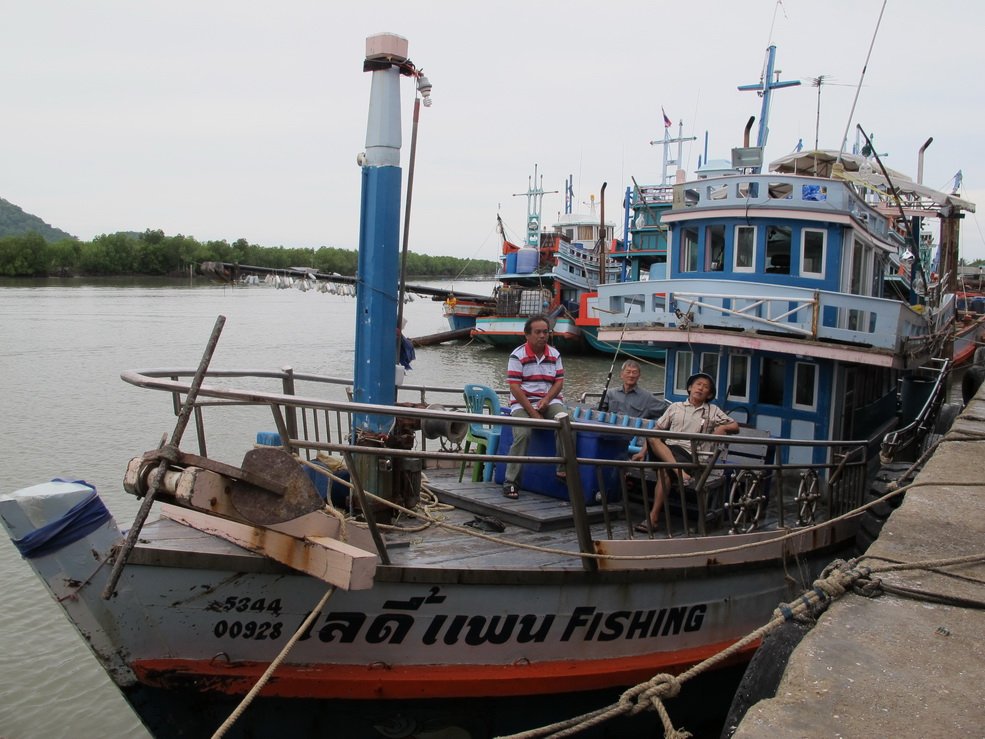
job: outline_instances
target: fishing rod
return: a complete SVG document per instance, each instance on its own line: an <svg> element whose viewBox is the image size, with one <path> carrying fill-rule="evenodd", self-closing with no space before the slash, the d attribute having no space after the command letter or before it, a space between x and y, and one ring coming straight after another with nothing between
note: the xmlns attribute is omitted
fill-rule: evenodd
<svg viewBox="0 0 985 739"><path fill-rule="evenodd" d="M853 118L861 89L868 65L886 6L886 0L883 0L883 2L870 43L870 44L860 76L846 126L838 155L836 161L841 163L843 154L844 154L851 122Z"/></svg>
<svg viewBox="0 0 985 739"><path fill-rule="evenodd" d="M633 306L631 304L626 311L626 319L624 323L608 373L605 385L600 398L598 408L599 411L607 410L607 392L609 388L614 370L614 367L618 358L626 329L628 325L628 318Z"/></svg>

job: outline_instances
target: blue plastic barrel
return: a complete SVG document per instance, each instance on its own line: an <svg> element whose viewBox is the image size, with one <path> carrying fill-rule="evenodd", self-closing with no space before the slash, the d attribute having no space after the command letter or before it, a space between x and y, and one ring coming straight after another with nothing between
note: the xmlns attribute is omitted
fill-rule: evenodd
<svg viewBox="0 0 985 739"><path fill-rule="evenodd" d="M517 271L517 252L512 252L507 254L506 253L505 264L505 272L508 274L515 274Z"/></svg>
<svg viewBox="0 0 985 739"><path fill-rule="evenodd" d="M539 258L539 254L538 249L531 247L523 247L517 253L516 274L528 274L532 273L537 269Z"/></svg>

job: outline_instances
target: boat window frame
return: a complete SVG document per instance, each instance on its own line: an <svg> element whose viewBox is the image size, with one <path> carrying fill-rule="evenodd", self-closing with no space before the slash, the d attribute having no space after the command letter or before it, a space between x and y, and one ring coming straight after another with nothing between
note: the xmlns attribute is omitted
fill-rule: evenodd
<svg viewBox="0 0 985 739"><path fill-rule="evenodd" d="M734 272L741 273L750 273L755 272L756 266L757 246L758 226L745 224L736 224L733 230L733 261L732 268ZM748 266L739 266L740 246L740 230L747 230L751 231L751 245L750 262Z"/></svg>
<svg viewBox="0 0 985 739"><path fill-rule="evenodd" d="M705 261L704 268L706 272L724 271L724 264L726 248L726 239L727 231L725 223L711 224L705 226ZM713 247L715 244L715 235L719 240L720 252L717 260L714 259Z"/></svg>
<svg viewBox="0 0 985 739"><path fill-rule="evenodd" d="M826 229L805 227L801 230L800 259L800 276L805 277L819 279L824 279L827 254L827 247L828 233ZM820 234L821 238L819 263L820 265L820 271L814 271L807 269L808 260L807 249L807 239L809 234Z"/></svg>
<svg viewBox="0 0 985 739"><path fill-rule="evenodd" d="M699 264L700 248L699 237L700 235L698 229L686 227L681 229L680 258L680 271L683 273L697 273ZM689 238L693 235L693 241Z"/></svg>
<svg viewBox="0 0 985 739"><path fill-rule="evenodd" d="M845 261L843 284L843 292L855 295L866 295L866 290L871 288L871 282L870 277L873 264L873 256L874 246L865 240L853 234L850 250ZM843 313L841 327L853 331L864 332L869 322L864 309L842 308Z"/></svg>
<svg viewBox="0 0 985 739"><path fill-rule="evenodd" d="M751 357L747 354L733 353L729 354L728 373L728 381L726 387L726 399L745 402L749 402ZM733 394L733 387L737 386L734 381L734 377L738 363L744 365L744 379L742 380L743 390L743 395Z"/></svg>
<svg viewBox="0 0 985 739"><path fill-rule="evenodd" d="M694 355L692 351L680 351L675 354L675 362L674 373L672 381L672 389L675 394L687 395L687 379L692 373L693 361Z"/></svg>
<svg viewBox="0 0 985 739"><path fill-rule="evenodd" d="M817 363L804 361L796 361L794 365L794 376L792 402L792 407L797 410L816 411L817 407L819 380L819 367ZM801 372L802 368L810 369L813 373L813 384L811 391L812 403L806 404L798 402L798 396L800 389Z"/></svg>
<svg viewBox="0 0 985 739"><path fill-rule="evenodd" d="M756 401L760 404L770 405L783 408L785 397L784 387L787 380L787 363L785 359L779 356L765 355L759 358L759 372L758 379L759 395ZM772 365L780 367L779 378L779 402L772 402L776 396L777 389L770 386L766 379L765 374ZM764 400L764 393L763 388L768 388L769 398Z"/></svg>
<svg viewBox="0 0 985 739"><path fill-rule="evenodd" d="M699 367L698 371L708 374L712 377L717 385L720 374L720 370L721 362L719 353L716 351L714 352L700 352L698 356L699 360Z"/></svg>
<svg viewBox="0 0 985 739"><path fill-rule="evenodd" d="M793 250L793 227L772 223L766 227L766 239L764 247L765 272L771 274L791 274ZM773 240L774 248L771 253L770 246L770 233L776 234L780 237ZM780 261L774 263L777 257L781 257Z"/></svg>

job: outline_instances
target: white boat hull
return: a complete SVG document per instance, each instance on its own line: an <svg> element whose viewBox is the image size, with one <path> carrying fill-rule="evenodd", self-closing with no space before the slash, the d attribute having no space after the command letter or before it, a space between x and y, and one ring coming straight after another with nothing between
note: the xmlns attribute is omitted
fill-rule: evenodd
<svg viewBox="0 0 985 739"><path fill-rule="evenodd" d="M394 565L378 568L372 589L334 592L261 694L265 697L304 702L484 698L566 694L632 685L662 672L677 673L707 658L764 623L778 604L794 595L784 572L783 551L817 571L851 533L847 527L780 543L776 532L703 539L600 541L599 550L614 554L686 553L760 540L761 547L744 553L696 554L666 565L610 564L605 572L565 569L522 570L515 568L452 569ZM157 698L147 707L147 695L171 696L186 692L223 699L245 695L330 587L216 538L165 520L144 529L145 541L133 553L112 599L100 597L110 569L101 565L122 538L112 518L93 533L30 561L122 692L144 696L133 705L148 723L163 710ZM0 511L13 539L46 522L24 517L44 500L48 519L73 506L89 489L76 483L46 483L0 500ZM749 649L736 658L749 659Z"/></svg>

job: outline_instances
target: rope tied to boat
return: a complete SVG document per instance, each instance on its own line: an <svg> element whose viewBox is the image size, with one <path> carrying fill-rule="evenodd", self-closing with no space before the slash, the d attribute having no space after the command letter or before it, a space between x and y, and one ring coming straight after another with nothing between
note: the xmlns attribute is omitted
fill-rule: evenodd
<svg viewBox="0 0 985 739"><path fill-rule="evenodd" d="M812 587L794 601L779 604L773 613L774 619L778 618L787 621L795 620L800 622L811 621L833 601L849 590L857 593L856 584L860 581L865 581L866 585L859 588L864 591L864 587L871 587L871 568L858 565L857 559L847 561L839 559L833 561L822 571L821 576L812 583ZM875 596L864 592L859 592L869 598Z"/></svg>
<svg viewBox="0 0 985 739"><path fill-rule="evenodd" d="M336 586L331 585L319 602L308 615L251 689L228 717L212 736L212 739L221 739L239 718L261 691L290 651L311 626L320 614L330 598L336 590Z"/></svg>
<svg viewBox="0 0 985 739"><path fill-rule="evenodd" d="M804 614L814 618L836 599L850 591L868 597L881 587L879 578L871 578L873 573L909 570L923 570L985 561L985 552L960 557L908 563L896 563L875 568L859 564L865 557L848 560L835 560L827 566L821 575L803 595L794 601L778 606L769 622L738 640L727 648L676 676L660 674L624 692L618 701L610 706L557 723L516 734L498 737L501 739L555 739L559 737L571 736L619 715L639 713L644 710L655 710L662 720L665 738L682 739L692 736L688 731L675 729L663 703L664 699L676 696L685 682L721 663L739 651L758 641L787 622ZM985 607L985 604L957 603L962 607Z"/></svg>
<svg viewBox="0 0 985 739"><path fill-rule="evenodd" d="M634 715L645 710L655 710L660 717L663 727L663 734L666 739L689 739L693 735L685 730L675 728L663 701L678 696L682 687L682 682L677 676L666 673L660 673L649 680L626 691L622 695L618 703L622 711Z"/></svg>

